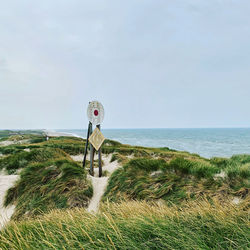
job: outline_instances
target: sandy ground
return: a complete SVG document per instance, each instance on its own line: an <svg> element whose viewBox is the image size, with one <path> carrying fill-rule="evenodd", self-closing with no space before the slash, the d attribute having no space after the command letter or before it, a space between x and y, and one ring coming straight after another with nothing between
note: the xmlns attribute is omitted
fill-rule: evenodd
<svg viewBox="0 0 250 250"><path fill-rule="evenodd" d="M217 180L215 179L222 178L223 179L227 177L227 174L223 171L222 171L219 173L214 175L214 179Z"/></svg>
<svg viewBox="0 0 250 250"><path fill-rule="evenodd" d="M91 200L87 209L87 211L93 213L97 213L98 211L100 202L103 195L106 189L108 182L109 177L108 178L108 176L103 177L99 178L98 176L99 172L98 173L98 168L94 168L94 177L89 175L88 174L88 178L91 180L93 187L93 196ZM113 163L110 162L112 155L112 154L108 155L102 155L103 164L102 168L104 172L106 170L109 174L109 176L113 173L116 169L120 167L120 166L117 161L111 162ZM82 155L78 158L82 160ZM74 158L77 159L77 158L78 157Z"/></svg>
<svg viewBox="0 0 250 250"><path fill-rule="evenodd" d="M84 158L83 154L79 154L81 155L70 155L70 156L74 161L81 162L83 161L83 156ZM87 155L86 159L89 159L89 155Z"/></svg>
<svg viewBox="0 0 250 250"><path fill-rule="evenodd" d="M74 134L62 132L51 131L49 130L44 130L44 133L49 137L58 137L62 136L69 137L77 137L82 138L79 136Z"/></svg>
<svg viewBox="0 0 250 250"><path fill-rule="evenodd" d="M233 204L238 205L243 201L242 199L238 197L234 197L232 201Z"/></svg>
<svg viewBox="0 0 250 250"><path fill-rule="evenodd" d="M102 177L100 178L98 177L99 173L98 167L94 169L94 176L87 175L89 176L87 177L91 180L93 187L93 196L91 200L87 209L87 211L95 213L98 211L99 205L99 204L107 186L109 177L116 169L120 167L120 166L117 161L111 162L110 161L112 157L112 154L106 155L102 154L102 158L103 164L102 168L103 172L107 171L109 176ZM83 161L83 157L85 157L81 154L79 155L71 155L71 157L74 161L81 162ZM95 155L95 159L98 159L98 155L96 153ZM90 155L88 154L86 158L87 159L89 159Z"/></svg>
<svg viewBox="0 0 250 250"><path fill-rule="evenodd" d="M8 146L14 144L24 144L29 142L29 140L25 139L26 140L21 140L15 141L17 140L12 141L8 141L8 140L0 142L0 146Z"/></svg>
<svg viewBox="0 0 250 250"><path fill-rule="evenodd" d="M101 199L104 193L107 186L108 181L109 177L100 177L102 178L89 176L87 177L90 178L92 182L93 188L93 196L91 200L90 201L89 205L87 209L88 212L96 213L98 210Z"/></svg>
<svg viewBox="0 0 250 250"><path fill-rule="evenodd" d="M18 178L20 176L16 175L6 175L2 173L0 173L0 229L9 221L14 211L15 207L16 206L12 206L6 207L8 208L3 207L4 198L8 189L12 187Z"/></svg>
<svg viewBox="0 0 250 250"><path fill-rule="evenodd" d="M162 170L157 170L159 171L155 171L150 174L150 176L156 176L161 174L162 172Z"/></svg>
<svg viewBox="0 0 250 250"><path fill-rule="evenodd" d="M11 145L15 143L14 141L9 141L8 140L0 142L0 146L7 146Z"/></svg>

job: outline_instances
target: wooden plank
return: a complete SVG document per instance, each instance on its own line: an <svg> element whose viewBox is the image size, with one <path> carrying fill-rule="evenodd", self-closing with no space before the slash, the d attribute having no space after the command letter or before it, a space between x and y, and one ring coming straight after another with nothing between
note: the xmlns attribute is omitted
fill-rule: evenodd
<svg viewBox="0 0 250 250"><path fill-rule="evenodd" d="M90 144L90 175L94 176L94 149L91 143ZM90 136L92 133L92 124L91 122L90 131Z"/></svg>
<svg viewBox="0 0 250 250"><path fill-rule="evenodd" d="M85 168L86 160L87 153L88 147L88 142L90 133L90 129L91 123L89 122L87 134L87 137L85 147L84 153L83 164L83 168Z"/></svg>
<svg viewBox="0 0 250 250"><path fill-rule="evenodd" d="M99 177L102 177L102 159L101 148L103 147L100 147L98 151L98 163L99 173ZM101 127L100 124L99 126L98 124L97 127L100 131Z"/></svg>

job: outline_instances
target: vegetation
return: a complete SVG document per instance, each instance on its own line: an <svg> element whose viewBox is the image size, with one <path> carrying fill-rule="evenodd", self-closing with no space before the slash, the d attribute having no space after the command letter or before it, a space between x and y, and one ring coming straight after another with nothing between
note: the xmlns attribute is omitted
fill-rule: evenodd
<svg viewBox="0 0 250 250"><path fill-rule="evenodd" d="M87 207L89 200L92 196L93 191L90 183L86 178L86 174L83 169L76 163L71 160L64 158L52 161L47 161L43 163L37 163L28 165L21 173L20 179L16 185L8 191L5 201L6 206L15 202L16 208L12 219L17 219L24 218L24 216L31 216L38 215L50 211L51 209L58 208Z"/></svg>
<svg viewBox="0 0 250 250"><path fill-rule="evenodd" d="M26 139L28 143L11 145L12 146L0 147L0 152L6 156L0 159L0 169L4 170L11 174L20 173L20 180L10 189L9 189L5 198L5 206L16 204L15 212L11 219L17 219L37 216L48 212L52 209L60 208L61 209L76 207L86 207L93 193L92 185L87 179L87 174L79 164L71 159L70 155L61 149L66 145L65 141L69 140L74 148L74 144L70 138L66 140L62 139L61 146L56 147L59 143L58 138L54 138L47 142L46 137L41 135L35 135L21 134L17 135L12 135L6 139L11 140L15 137L15 141Z"/></svg>
<svg viewBox="0 0 250 250"><path fill-rule="evenodd" d="M80 162L74 162L70 156L82 154L86 141L80 138L70 137L52 137L48 140L43 133L26 133L6 131L0 131L0 142L12 142L8 144L0 143L0 169L12 174L20 174L19 180L7 193L5 200L5 206L14 204L16 208L9 226L0 232L0 249L63 249L81 249L181 249L250 249L249 226L250 155L239 155L229 158L218 158L206 159L198 155L172 150L168 148L150 148L126 145L106 139L101 151L105 154L112 154L111 161L118 161L122 167L116 170L111 176L102 201L100 214L92 215L86 212L85 208L93 194L93 188L87 177L88 160L85 171L82 167ZM240 204L236 206L232 202L236 196L240 200Z"/></svg>
<svg viewBox="0 0 250 250"><path fill-rule="evenodd" d="M27 135L30 136L28 137L37 135L41 136L39 135L44 135L43 131L35 130L24 130L18 131L4 130L0 130L0 139L4 139L12 137L14 138L16 136L23 136Z"/></svg>
<svg viewBox="0 0 250 250"><path fill-rule="evenodd" d="M222 159L204 160L200 158L190 160L179 157L173 159L167 162L165 159L157 159L141 158L130 160L124 167L117 170L111 177L103 199L116 202L129 199L136 200L156 200L160 199L164 200L169 204L179 204L191 199L199 199L202 197L212 197L216 196L221 199L228 199L237 196L244 199L248 196L249 190L249 186L250 156L235 156L227 160L226 164L221 164ZM215 176L225 170L225 178Z"/></svg>
<svg viewBox="0 0 250 250"><path fill-rule="evenodd" d="M249 230L249 220L248 213L241 207L237 207L230 204L223 206L216 202L202 201L198 203L189 203L182 209L175 206L169 207L164 205L150 204L144 201L142 202L126 202L119 204L106 204L98 215L93 215L88 213L83 209L75 209L64 211L60 211L56 210L38 219L25 221L19 223L13 222L4 230L0 234L0 245L2 249L116 249L249 249L250 245Z"/></svg>
<svg viewBox="0 0 250 250"><path fill-rule="evenodd" d="M14 173L15 173L17 169L23 168L27 167L30 163L34 163L45 162L51 159L55 159L63 157L69 158L69 156L63 151L59 149L39 148L38 149L34 149L29 152L27 152L22 150L18 151L14 151L14 153L2 159L0 159L0 169L4 169L8 171L9 174Z"/></svg>

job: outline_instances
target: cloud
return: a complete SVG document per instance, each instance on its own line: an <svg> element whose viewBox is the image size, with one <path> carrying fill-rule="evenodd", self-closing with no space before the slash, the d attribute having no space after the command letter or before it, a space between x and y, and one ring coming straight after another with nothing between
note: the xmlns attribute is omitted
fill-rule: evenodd
<svg viewBox="0 0 250 250"><path fill-rule="evenodd" d="M87 122L85 111L89 100L97 99L103 102L106 112L105 127L189 127L244 126L250 122L248 107L250 103L246 93L250 92L249 77L250 55L249 51L250 33L249 1L218 0L208 1L193 0L183 1L148 0L142 1L100 1L60 0L35 2L30 0L20 1L14 0L10 2L3 2L0 11L0 111L2 128L78 128Z"/></svg>

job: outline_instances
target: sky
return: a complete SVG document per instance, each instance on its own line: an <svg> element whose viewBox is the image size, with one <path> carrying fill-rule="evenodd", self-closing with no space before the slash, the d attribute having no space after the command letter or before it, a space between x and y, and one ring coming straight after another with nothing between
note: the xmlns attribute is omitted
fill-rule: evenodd
<svg viewBox="0 0 250 250"><path fill-rule="evenodd" d="M89 101L98 100L104 105L105 113L103 128L172 128L225 127L250 127L250 0L244 0L116 0L45 0L41 1L27 0L0 0L0 129L60 129L87 128L88 122L86 111Z"/></svg>

